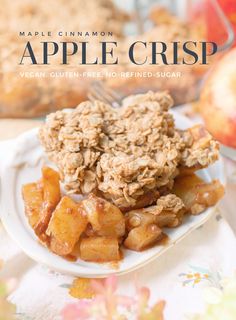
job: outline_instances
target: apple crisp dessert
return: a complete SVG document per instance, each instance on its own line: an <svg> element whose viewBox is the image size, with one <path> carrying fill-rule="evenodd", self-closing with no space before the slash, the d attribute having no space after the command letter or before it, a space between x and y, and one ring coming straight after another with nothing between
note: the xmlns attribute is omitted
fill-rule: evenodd
<svg viewBox="0 0 236 320"><path fill-rule="evenodd" d="M47 167L42 167L42 176L38 181L24 185L22 190L26 213L29 223L40 240L45 245L53 252L61 256L72 259L80 258L87 261L105 262L119 260L121 256L121 245L131 250L141 251L159 242L164 236L163 228L174 228L182 224L187 214L198 215L208 207L215 205L224 194L224 188L218 180L207 183L196 175L195 171L208 166L218 159L218 144L203 127L198 125L186 130L176 129L173 117L168 110L173 103L171 97L165 92L157 93L149 92L145 94L127 97L118 110L100 101L86 101L70 112L58 111L48 116L46 122L39 130L39 138L49 158L57 167L59 172ZM84 198L78 202L72 194L82 194ZM60 184L62 182L65 191L61 191Z"/></svg>

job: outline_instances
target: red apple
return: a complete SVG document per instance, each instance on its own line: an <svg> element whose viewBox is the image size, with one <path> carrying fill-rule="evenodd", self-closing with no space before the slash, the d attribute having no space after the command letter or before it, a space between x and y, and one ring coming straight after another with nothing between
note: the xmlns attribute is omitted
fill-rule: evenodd
<svg viewBox="0 0 236 320"><path fill-rule="evenodd" d="M234 48L221 58L212 71L204 86L201 96L199 107L199 110L203 117L207 128L212 135L223 144L231 147L236 148L236 48Z"/></svg>

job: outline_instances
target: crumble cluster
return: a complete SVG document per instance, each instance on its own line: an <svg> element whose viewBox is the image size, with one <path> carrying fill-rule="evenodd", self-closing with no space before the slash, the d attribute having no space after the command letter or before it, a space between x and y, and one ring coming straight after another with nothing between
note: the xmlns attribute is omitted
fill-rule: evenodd
<svg viewBox="0 0 236 320"><path fill-rule="evenodd" d="M44 125L40 128L39 135L40 140L49 158L58 168L66 189L72 193L98 193L119 207L134 207L139 199L149 193L158 191L162 194L173 187L175 177L179 174L180 168L193 168L193 170L208 166L218 158L218 145L206 131L199 125L184 131L176 129L172 114L168 112L173 103L172 98L166 92L148 93L131 96L123 100L123 105L116 109L99 101L92 102L88 101L81 103L72 112L58 111L49 115ZM163 199L160 197L158 205L162 205Z"/></svg>

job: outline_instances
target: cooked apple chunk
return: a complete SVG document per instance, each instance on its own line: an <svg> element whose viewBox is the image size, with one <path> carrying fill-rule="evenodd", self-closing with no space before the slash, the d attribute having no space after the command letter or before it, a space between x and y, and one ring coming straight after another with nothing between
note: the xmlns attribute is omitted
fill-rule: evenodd
<svg viewBox="0 0 236 320"><path fill-rule="evenodd" d="M46 232L49 237L51 238L50 243L50 249L55 253L62 256L69 254L73 251L75 245L86 228L88 221L86 216L80 204L75 202L71 198L64 196L59 203L54 211Z"/></svg>
<svg viewBox="0 0 236 320"><path fill-rule="evenodd" d="M44 193L44 200L48 208L55 208L59 201L61 197L59 179L60 181L59 173L53 169L49 167L43 167L42 170L42 182Z"/></svg>
<svg viewBox="0 0 236 320"><path fill-rule="evenodd" d="M85 212L86 211L89 223L91 224L93 230L96 235L103 236L122 237L125 233L125 220L123 215L119 208L118 208L111 203L101 198L95 196L95 195L91 194L88 198L82 201Z"/></svg>
<svg viewBox="0 0 236 320"><path fill-rule="evenodd" d="M183 211L182 209L178 215L173 212L162 210L164 211L159 211L157 206L152 206L143 209L135 210L130 211L126 216L126 221L127 230L131 230L135 227L142 226L147 224L154 223L158 225L160 227L170 227L168 228L176 227L181 224L184 213L184 209Z"/></svg>
<svg viewBox="0 0 236 320"><path fill-rule="evenodd" d="M135 227L137 227L152 223L156 224L160 227L176 227L182 223L183 218L185 211L184 202L174 194L168 194L170 195L163 196L158 199L156 205L141 209L132 210L126 214L126 229L130 230Z"/></svg>
<svg viewBox="0 0 236 320"><path fill-rule="evenodd" d="M120 255L118 239L117 238L105 237L90 237L88 238L84 238L81 240L80 249L80 258L86 261L99 262L107 262L120 260Z"/></svg>
<svg viewBox="0 0 236 320"><path fill-rule="evenodd" d="M28 219L29 223L34 230L35 225L36 226L40 219L40 212L42 207L43 201L43 192L42 185L39 183L31 183L23 185L22 189L22 193L24 201L25 208L25 212Z"/></svg>
<svg viewBox="0 0 236 320"><path fill-rule="evenodd" d="M139 251L140 251L152 245L156 242L162 238L163 234L162 235L162 230L155 224L146 224L132 229L129 233L124 243L125 247L132 250Z"/></svg>
<svg viewBox="0 0 236 320"><path fill-rule="evenodd" d="M182 223L185 212L186 214L186 209L182 199L174 194L168 194L164 196L163 196L158 199L156 204L156 208L153 212L153 213L157 218L156 223L157 223L159 227L176 227L180 225Z"/></svg>
<svg viewBox="0 0 236 320"><path fill-rule="evenodd" d="M131 207L120 207L120 210L125 213L131 210L143 208L151 205L156 202L157 199L159 198L160 194L156 189L155 191L151 191L144 194L139 197L138 198L135 205Z"/></svg>
<svg viewBox="0 0 236 320"><path fill-rule="evenodd" d="M42 238L42 234L44 234L48 226L53 211L59 202L61 197L59 180L59 176L58 172L57 172L51 168L47 167L43 167L42 170L42 178L43 200L43 204L42 209L40 214L40 218L36 226L35 227L35 231L38 236Z"/></svg>
<svg viewBox="0 0 236 320"><path fill-rule="evenodd" d="M187 212L192 213L190 214L196 215L202 212L208 207L213 206L223 197L224 193L224 188L221 183L217 180L213 180L212 182L208 183L203 180L195 174L190 175L182 176L175 179L174 187L172 191L179 197L182 199L185 205Z"/></svg>
<svg viewBox="0 0 236 320"><path fill-rule="evenodd" d="M154 206L142 209L140 209L132 210L125 214L126 222L126 229L129 231L133 229L134 228L148 224L156 223L156 216L151 212L149 212L150 208L153 208Z"/></svg>

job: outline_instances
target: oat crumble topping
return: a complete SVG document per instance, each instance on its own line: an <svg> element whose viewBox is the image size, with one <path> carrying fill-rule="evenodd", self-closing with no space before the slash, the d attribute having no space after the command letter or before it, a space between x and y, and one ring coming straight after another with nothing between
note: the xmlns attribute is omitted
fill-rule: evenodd
<svg viewBox="0 0 236 320"><path fill-rule="evenodd" d="M185 131L175 129L174 118L168 111L174 102L167 92L149 93L131 96L125 99L121 108L115 109L99 101L93 102L87 101L79 104L77 108L71 112L59 111L49 115L45 124L40 128L39 135L40 140L47 153L50 160L57 165L66 188L69 192L87 194L91 192L98 192L118 206L123 208L133 206L137 203L138 199L151 191L158 191L164 188L170 190L179 171L178 167L194 167L199 168L207 166L216 160L218 156L218 145L206 131L199 125ZM173 195L159 198L157 204L161 206L166 206L165 201L168 200L169 205L179 208L181 206L180 199Z"/></svg>

